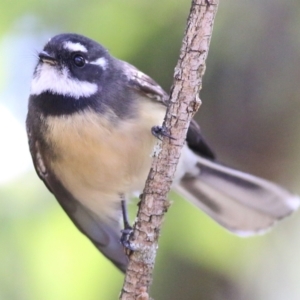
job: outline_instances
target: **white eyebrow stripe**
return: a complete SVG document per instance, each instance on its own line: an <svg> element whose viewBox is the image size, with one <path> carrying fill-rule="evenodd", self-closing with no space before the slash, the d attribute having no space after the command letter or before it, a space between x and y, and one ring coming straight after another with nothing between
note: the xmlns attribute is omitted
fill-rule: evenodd
<svg viewBox="0 0 300 300"><path fill-rule="evenodd" d="M63 44L63 46L64 48L73 52L78 52L76 51L82 52L86 52L84 53L88 52L87 48L83 45L79 43L75 43L68 41Z"/></svg>
<svg viewBox="0 0 300 300"><path fill-rule="evenodd" d="M44 63L38 67L31 83L31 88L30 95L39 95L45 92L50 92L59 95L72 97L76 99L83 97L87 97L91 96L97 92L98 88L97 84L70 78L67 69L58 70L54 67L50 65Z"/></svg>
<svg viewBox="0 0 300 300"><path fill-rule="evenodd" d="M108 64L107 60L103 57L99 58L97 60L89 62L90 64L99 65L104 70L106 69Z"/></svg>

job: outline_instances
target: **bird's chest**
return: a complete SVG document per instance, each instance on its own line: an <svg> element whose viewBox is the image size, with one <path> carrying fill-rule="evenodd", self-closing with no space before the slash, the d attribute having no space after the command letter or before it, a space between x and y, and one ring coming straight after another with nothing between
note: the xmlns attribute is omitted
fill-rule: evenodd
<svg viewBox="0 0 300 300"><path fill-rule="evenodd" d="M142 189L150 168L151 160L151 154L155 143L155 139L151 133L151 127L161 123L163 112L149 117L142 116L136 119L116 122L111 118L104 118L95 113L89 112L82 112L68 117L48 117L46 121L46 142L52 151L51 168L62 182L67 189L73 192L74 196L79 199L85 197L89 194L95 193L95 198L98 193L106 195L124 193L129 194L135 191Z"/></svg>

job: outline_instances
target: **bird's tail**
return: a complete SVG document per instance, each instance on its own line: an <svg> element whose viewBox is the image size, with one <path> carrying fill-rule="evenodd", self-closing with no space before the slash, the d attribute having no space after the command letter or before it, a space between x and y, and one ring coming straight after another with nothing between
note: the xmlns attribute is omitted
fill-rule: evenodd
<svg viewBox="0 0 300 300"><path fill-rule="evenodd" d="M246 173L241 172L219 164L209 160L199 157L198 164L200 171L198 177L185 176L177 188L178 192L187 198L194 204L205 212L225 228L234 233L241 236L248 236L263 233L277 221L289 215L298 208L300 204L300 200L298 196L292 194L283 188L271 182Z"/></svg>

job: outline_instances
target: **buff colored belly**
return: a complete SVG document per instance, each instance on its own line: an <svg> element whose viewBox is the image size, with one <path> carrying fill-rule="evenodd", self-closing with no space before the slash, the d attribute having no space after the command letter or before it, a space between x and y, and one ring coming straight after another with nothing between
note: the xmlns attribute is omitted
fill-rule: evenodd
<svg viewBox="0 0 300 300"><path fill-rule="evenodd" d="M119 194L123 193L128 195L136 191L141 191L143 187L150 168L152 151L156 140L152 135L150 130L153 125L161 124L164 113L163 109L155 114L148 114L146 109L140 119L144 122L132 122L120 123L116 126L112 126L109 121L99 117L96 113L82 113L67 117L52 117L47 119L47 124L50 129L47 138L57 157L51 164L52 169L63 184L80 202L94 211L108 216L112 214L114 209L119 203Z"/></svg>

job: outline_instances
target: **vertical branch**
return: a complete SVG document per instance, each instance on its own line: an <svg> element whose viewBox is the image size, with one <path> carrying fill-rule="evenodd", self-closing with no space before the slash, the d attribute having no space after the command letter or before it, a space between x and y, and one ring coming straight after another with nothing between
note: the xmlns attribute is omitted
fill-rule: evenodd
<svg viewBox="0 0 300 300"><path fill-rule="evenodd" d="M158 244L158 239L164 215L168 208L169 204L167 200L167 195L170 189L182 148L184 144L189 123L201 104L199 96L199 92L202 86L202 80L205 70L205 62L209 48L213 25L218 5L219 0L193 0L181 49L179 58L174 73L174 82L171 90L170 99L170 103L165 116L164 125L174 140L164 136L162 143L158 143L151 168L141 200L140 205L131 243L137 250L131 253L129 265L126 274L123 287L120 296L121 300L129 300L135 299L144 300L149 299L148 290L152 280L152 275Z"/></svg>

